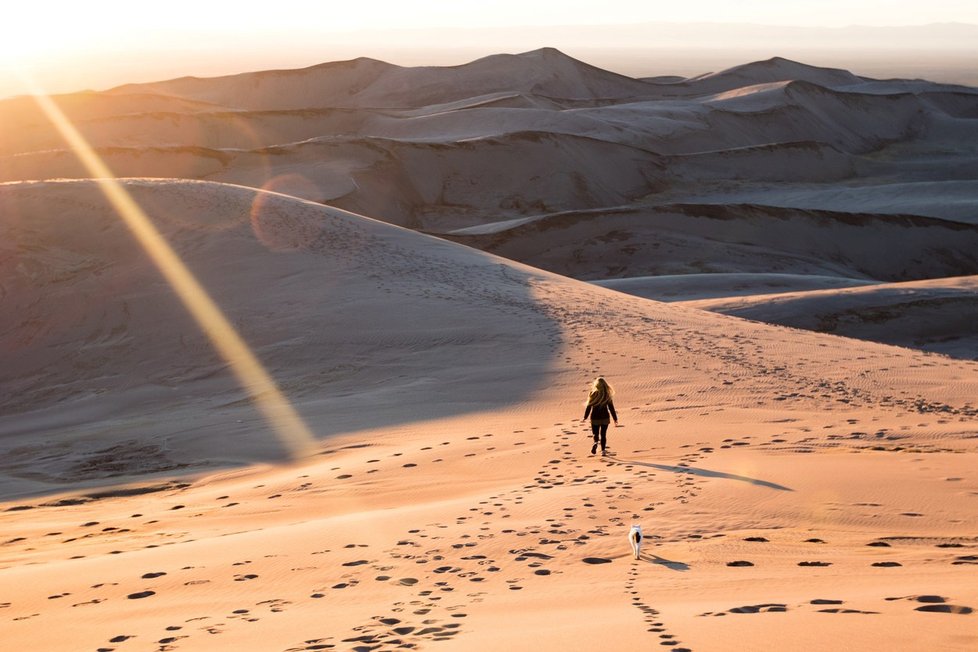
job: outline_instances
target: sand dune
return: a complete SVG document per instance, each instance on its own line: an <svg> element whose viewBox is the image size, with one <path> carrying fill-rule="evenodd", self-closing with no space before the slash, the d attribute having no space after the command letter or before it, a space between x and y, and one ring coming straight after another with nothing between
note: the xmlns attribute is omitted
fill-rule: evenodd
<svg viewBox="0 0 978 652"><path fill-rule="evenodd" d="M403 419L404 404L418 404L417 415L427 418L510 402L523 391L496 385L503 369L521 368L528 387L552 354L544 354L556 328L527 295L528 272L484 254L321 206L241 187L199 182L136 180L126 183L136 199L157 219L177 250L212 292L269 368L297 400L306 396L317 412L332 413L351 382L366 389L357 410L334 416L322 428L323 435ZM199 461L217 454L224 461L276 456L275 440L236 441L231 455L227 445L235 430L254 428L254 418L225 366L108 206L92 181L2 185L0 195L5 220L2 244L5 260L3 337L3 427L7 449L26 445L14 458L29 459L30 477L69 480L87 455L134 436L127 424L155 423L139 439L176 450L212 427L223 429L248 415L249 426L235 426L185 457ZM36 436L70 432L83 454L73 444L38 465ZM514 356L530 346L537 354L503 361L485 342L509 341ZM179 419L161 419L177 405L182 411ZM105 433L102 418L121 425ZM455 378L469 378L469 389L464 391ZM485 329L492 320L500 320L499 329Z"/></svg>
<svg viewBox="0 0 978 652"><path fill-rule="evenodd" d="M972 326L978 322L978 277L968 277L876 285L865 287L780 293L774 295L733 297L689 301L685 305L750 319L938 352L967 359L978 359L978 334ZM615 287L626 292L626 287Z"/></svg>
<svg viewBox="0 0 978 652"><path fill-rule="evenodd" d="M368 108L397 108L444 103L496 92L517 90L547 97L586 100L620 99L647 92L648 84L588 65L549 47L517 55L493 55L461 66L404 68L365 58L316 66L297 71L274 71L243 74L211 79L187 78L158 83L122 86L114 92L151 92L249 109L281 109L352 106Z"/></svg>
<svg viewBox="0 0 978 652"><path fill-rule="evenodd" d="M731 300L735 297L747 297L757 299L765 295L835 288L858 287L879 284L870 281L831 276L821 276L810 274L739 273L704 273L696 274L641 276L591 281L593 284L629 294L659 301L673 302L723 298Z"/></svg>
<svg viewBox="0 0 978 652"><path fill-rule="evenodd" d="M0 103L0 250L0 634L5 647L46 651L351 650L645 649L748 650L973 650L976 636L978 362L973 361L978 240L974 206L978 90L915 80L875 80L777 58L689 79L630 80L546 49L447 68L406 68L366 59L211 79L187 78L55 98L116 175L155 223L257 355L317 440L301 453L283 443L72 155L26 99ZM579 421L587 383L600 373L614 382L621 427L609 431L609 455L591 454L590 430ZM641 559L632 559L626 533L634 522L646 533Z"/></svg>
<svg viewBox="0 0 978 652"><path fill-rule="evenodd" d="M496 55L461 66L406 68L366 59L326 64L297 71L270 71L209 79L188 78L57 98L117 175L129 177L194 178L278 190L420 230L441 233L481 224L564 211L616 208L630 204L737 203L840 212L914 214L971 222L975 209L969 184L978 172L978 90L917 80L874 80L777 58L679 82L648 82L605 72L549 49L514 55ZM11 127L0 143L0 181L20 181L87 176L49 126L24 99L0 104L0 118ZM750 271L777 273L803 271L777 267Z"/></svg>
<svg viewBox="0 0 978 652"><path fill-rule="evenodd" d="M978 194L978 182L971 180L948 180L901 183L884 183L862 186L836 185L814 188L797 185L782 184L777 188L770 187L765 190L722 191L695 195L698 199L720 204L751 203L755 200L763 200L767 205L806 209L822 208L835 211L886 214L909 214L932 217L974 224L978 219L978 211L975 206L975 198Z"/></svg>
<svg viewBox="0 0 978 652"><path fill-rule="evenodd" d="M780 82L796 82L800 81L827 87L851 86L863 83L865 79L844 70L811 66L779 57L775 57L764 61L753 62L738 66L716 73L712 73L689 79L674 85L690 94L701 95L725 92L737 88L758 84L766 84Z"/></svg>
<svg viewBox="0 0 978 652"><path fill-rule="evenodd" d="M2 436L5 479L0 573L5 639L14 646L61 650L147 644L168 649L321 649L422 647L487 650L505 641L540 639L570 650L602 645L610 627L625 647L673 643L676 649L723 649L732 634L754 650L783 649L788 641L770 623L808 649L833 649L844 634L865 648L883 640L896 649L970 645L975 606L973 511L977 365L828 335L788 330L612 292L343 212L252 189L201 182L126 181L248 339L319 435L323 449L290 464L218 468L280 457L268 431L113 218L91 181L2 185L6 262L4 344L8 360ZM583 383L598 372L616 380L623 427L612 432L610 457L591 458L578 418ZM631 522L643 522L648 536L642 560L628 559L624 533ZM922 630L910 640L890 635L897 625Z"/></svg>
<svg viewBox="0 0 978 652"><path fill-rule="evenodd" d="M85 92L53 96L55 103L73 122L84 124L88 121L112 121L131 116L155 116L166 115L188 116L203 111L213 111L219 108L209 104L151 93L114 94ZM55 129L39 110L35 101L27 96L0 100L0 114L4 128L0 136L0 154L13 154L64 148L64 143Z"/></svg>
<svg viewBox="0 0 978 652"><path fill-rule="evenodd" d="M798 273L866 280L898 280L966 275L977 266L978 231L974 226L928 218L782 209L753 205L668 205L652 207L570 212L455 231L445 237L525 263L586 280L701 273ZM914 239L902 237L909 228L914 231Z"/></svg>

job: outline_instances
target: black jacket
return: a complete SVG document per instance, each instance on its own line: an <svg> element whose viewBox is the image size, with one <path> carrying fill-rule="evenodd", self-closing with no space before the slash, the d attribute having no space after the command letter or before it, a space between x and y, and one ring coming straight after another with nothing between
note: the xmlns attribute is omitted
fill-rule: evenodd
<svg viewBox="0 0 978 652"><path fill-rule="evenodd" d="M617 423L618 419L613 402L612 400L607 403L592 406L588 405L584 414L585 419L590 415L592 423L610 423L609 415Z"/></svg>

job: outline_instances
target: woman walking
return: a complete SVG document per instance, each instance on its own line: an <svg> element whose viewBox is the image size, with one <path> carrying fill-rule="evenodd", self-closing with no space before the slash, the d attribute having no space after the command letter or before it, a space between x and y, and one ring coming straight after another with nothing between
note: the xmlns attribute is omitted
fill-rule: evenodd
<svg viewBox="0 0 978 652"><path fill-rule="evenodd" d="M594 442L591 449L591 454L595 454L599 443L603 456L606 452L607 431L612 419L618 427L618 419L613 402L613 390L603 377L598 377L592 384L586 405L586 409L582 421L586 420L590 415L592 433Z"/></svg>

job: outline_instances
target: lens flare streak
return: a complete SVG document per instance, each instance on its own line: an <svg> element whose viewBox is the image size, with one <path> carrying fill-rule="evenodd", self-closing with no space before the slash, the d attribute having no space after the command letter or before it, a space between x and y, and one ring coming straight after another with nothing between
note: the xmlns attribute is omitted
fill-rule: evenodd
<svg viewBox="0 0 978 652"><path fill-rule="evenodd" d="M307 454L314 445L315 436L246 343L149 218L92 147L55 102L45 93L34 87L31 92L35 100L98 184L104 194L222 357L227 361L239 381L293 458Z"/></svg>

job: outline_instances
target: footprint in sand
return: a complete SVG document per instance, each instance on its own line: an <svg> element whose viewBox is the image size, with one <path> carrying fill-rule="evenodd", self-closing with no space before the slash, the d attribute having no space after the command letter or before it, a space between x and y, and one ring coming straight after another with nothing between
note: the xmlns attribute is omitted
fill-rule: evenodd
<svg viewBox="0 0 978 652"><path fill-rule="evenodd" d="M932 604L930 605L924 605L916 608L915 611L966 615L973 613L973 609L970 607L946 604Z"/></svg>
<svg viewBox="0 0 978 652"><path fill-rule="evenodd" d="M751 614L771 612L784 612L788 611L787 605L780 603L765 603L756 605L748 605L732 608L726 611L716 612L705 612L697 615L700 617L723 617L732 614Z"/></svg>
<svg viewBox="0 0 978 652"><path fill-rule="evenodd" d="M639 574L637 565L633 564L629 571L629 577L624 586L631 596L632 605L641 611L647 627L647 631L658 636L660 645L669 647L675 652L690 652L689 648L679 647L680 643L674 635L668 633L663 622L658 620L660 613L643 601L636 588L636 580Z"/></svg>
<svg viewBox="0 0 978 652"><path fill-rule="evenodd" d="M129 599L140 599L148 597L155 595L155 591L149 590L145 590L147 591L138 592L130 594L126 597Z"/></svg>
<svg viewBox="0 0 978 652"><path fill-rule="evenodd" d="M912 596L892 598L885 598L889 601L906 599L924 604L915 608L915 611L937 613L967 615L974 612L973 607L955 605L947 603L948 598L938 595L922 595L918 596Z"/></svg>
<svg viewBox="0 0 978 652"><path fill-rule="evenodd" d="M736 614L748 614L759 613L780 612L784 612L788 611L787 605L780 603L764 603L766 604L752 605L748 605L734 608L729 610L729 613Z"/></svg>
<svg viewBox="0 0 978 652"><path fill-rule="evenodd" d="M304 641L304 646L289 648L284 652L310 652L322 650L328 650L336 648L335 644L325 642L333 639L330 638L323 638L319 639L311 639Z"/></svg>

